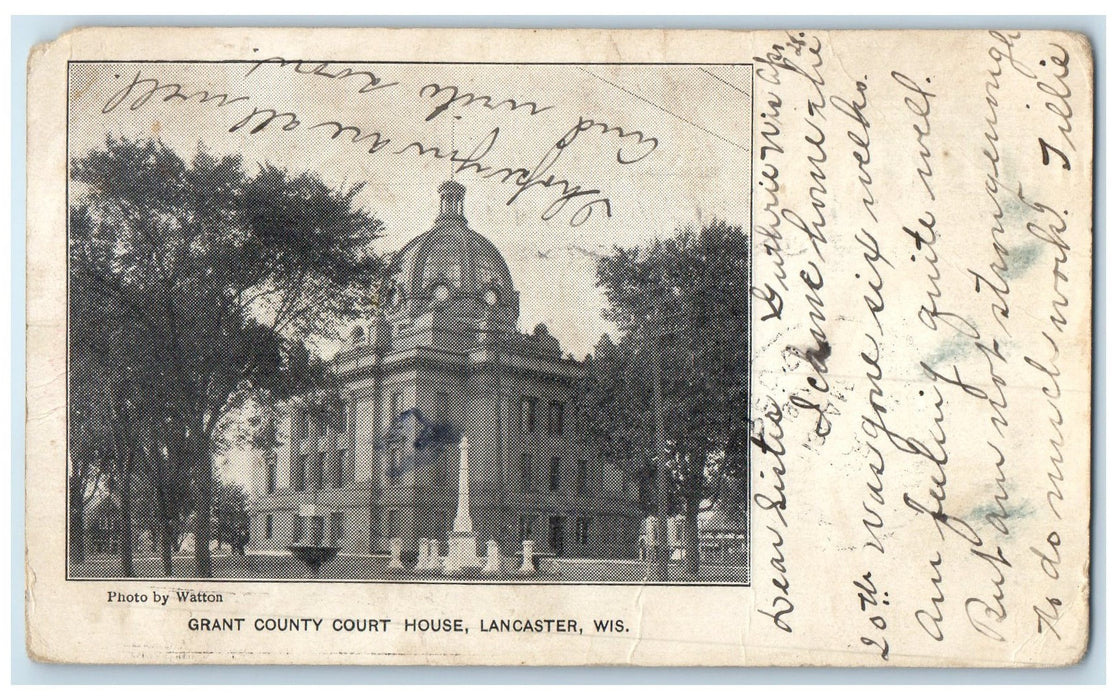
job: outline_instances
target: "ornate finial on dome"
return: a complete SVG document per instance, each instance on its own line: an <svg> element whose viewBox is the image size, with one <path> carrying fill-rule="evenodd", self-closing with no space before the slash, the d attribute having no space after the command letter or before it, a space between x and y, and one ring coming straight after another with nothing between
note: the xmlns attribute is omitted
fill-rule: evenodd
<svg viewBox="0 0 1117 700"><path fill-rule="evenodd" d="M445 181L438 188L441 198L440 212L437 220L454 219L465 221L464 212L464 197L465 187L456 181Z"/></svg>

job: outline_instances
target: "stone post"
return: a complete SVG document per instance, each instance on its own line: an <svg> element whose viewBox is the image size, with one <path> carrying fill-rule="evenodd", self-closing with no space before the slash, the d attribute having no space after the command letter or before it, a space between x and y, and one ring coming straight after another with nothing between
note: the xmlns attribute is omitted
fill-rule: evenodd
<svg viewBox="0 0 1117 700"><path fill-rule="evenodd" d="M388 566L389 569L394 570L404 569L401 559L402 549L402 539L398 537L390 538L390 560Z"/></svg>
<svg viewBox="0 0 1117 700"><path fill-rule="evenodd" d="M523 543L523 560L519 572L523 574L531 574L536 573L533 558L533 540L525 540Z"/></svg>
<svg viewBox="0 0 1117 700"><path fill-rule="evenodd" d="M501 569L501 562L499 546L495 540L489 539L486 544L486 555L484 567L482 569L482 573L489 574L499 574Z"/></svg>

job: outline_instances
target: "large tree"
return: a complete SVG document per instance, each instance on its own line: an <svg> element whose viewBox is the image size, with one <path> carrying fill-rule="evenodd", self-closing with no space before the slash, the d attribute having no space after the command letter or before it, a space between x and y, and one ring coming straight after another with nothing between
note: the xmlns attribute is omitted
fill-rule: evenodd
<svg viewBox="0 0 1117 700"><path fill-rule="evenodd" d="M301 339L327 330L338 320L368 312L383 262L370 247L382 223L358 203L361 186L334 189L312 173L293 174L271 165L259 165L248 172L240 156L214 156L200 148L189 161L159 141L108 138L104 145L72 161L71 169L76 206L90 222L76 232L87 238L72 243L72 249L93 249L92 264L71 267L72 294L87 294L91 305L103 304L140 333L130 335L124 354L142 360L143 370L135 379L120 367L114 375L140 394L150 430L144 433L152 468L190 474L197 576L213 576L211 555L214 478L212 443L217 426L248 396L261 392L280 398L304 391L315 366ZM72 354L89 351L97 340L72 345Z"/></svg>
<svg viewBox="0 0 1117 700"><path fill-rule="evenodd" d="M699 574L698 515L704 501L717 500L722 484L743 481L747 474L748 302L748 243L741 228L716 221L699 229L684 228L671 237L640 248L618 249L598 262L598 281L610 303L605 317L616 323L622 335L618 346L628 351L611 351L609 362L596 361L591 368L597 383L649 410L633 412L632 407L615 408L621 419L641 426L617 426L615 418L598 429L608 439L598 442L600 449L614 450L619 436L656 463L661 521L672 507L684 513L688 567L692 576Z"/></svg>
<svg viewBox="0 0 1117 700"><path fill-rule="evenodd" d="M572 399L572 408L579 438L588 445L602 463L611 465L643 485L654 481L653 456L650 449L654 443L651 379L632 335L626 335L616 342L608 335L604 335L595 346L592 354L586 358L584 375L576 385ZM656 508L654 491L641 488L641 506L647 512L654 512Z"/></svg>
<svg viewBox="0 0 1117 700"><path fill-rule="evenodd" d="M109 428L107 408L97 388L87 375L79 378L72 374L70 400L72 406L70 426L70 454L68 479L69 521L69 555L71 564L81 564L85 561L86 510L98 496L104 496L102 488L111 470L112 455L109 445Z"/></svg>
<svg viewBox="0 0 1117 700"><path fill-rule="evenodd" d="M190 466L175 457L183 450L173 443L178 434L160 412L155 412L153 420L145 421L141 443L144 452L141 464L141 490L137 493L153 543L160 555L164 575L173 576L173 557L180 549L188 533L189 526L195 509Z"/></svg>
<svg viewBox="0 0 1117 700"><path fill-rule="evenodd" d="M113 498L120 517L122 570L124 577L134 576L133 555L133 495L141 454L141 434L151 415L152 389L159 371L143 348L148 330L127 307L125 298L103 292L120 284L119 270L112 264L111 246L107 244L88 207L78 206L71 211L70 360L70 454L71 488L70 499L72 560L79 563L83 557L84 509L102 486L101 498ZM91 481L95 492L88 489Z"/></svg>

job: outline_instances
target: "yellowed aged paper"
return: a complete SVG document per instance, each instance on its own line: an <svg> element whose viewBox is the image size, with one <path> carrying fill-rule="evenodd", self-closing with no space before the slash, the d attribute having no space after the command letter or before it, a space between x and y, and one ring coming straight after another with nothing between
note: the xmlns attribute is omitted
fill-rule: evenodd
<svg viewBox="0 0 1117 700"><path fill-rule="evenodd" d="M39 661L97 663L990 666L1024 667L1075 664L1089 645L1089 575L1093 60L1084 36L1058 31L614 31L95 28L75 31L35 50L29 61L26 555L28 652Z"/></svg>

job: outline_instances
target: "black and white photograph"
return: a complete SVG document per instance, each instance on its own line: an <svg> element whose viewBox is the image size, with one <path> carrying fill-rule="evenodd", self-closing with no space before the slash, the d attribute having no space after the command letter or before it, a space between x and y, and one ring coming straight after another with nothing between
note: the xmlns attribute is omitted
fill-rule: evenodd
<svg viewBox="0 0 1117 700"><path fill-rule="evenodd" d="M434 63L294 60L255 49L252 61L69 62L67 114L68 299L67 578L388 581L561 584L749 585L750 223L753 66L746 64L567 63Z"/></svg>

